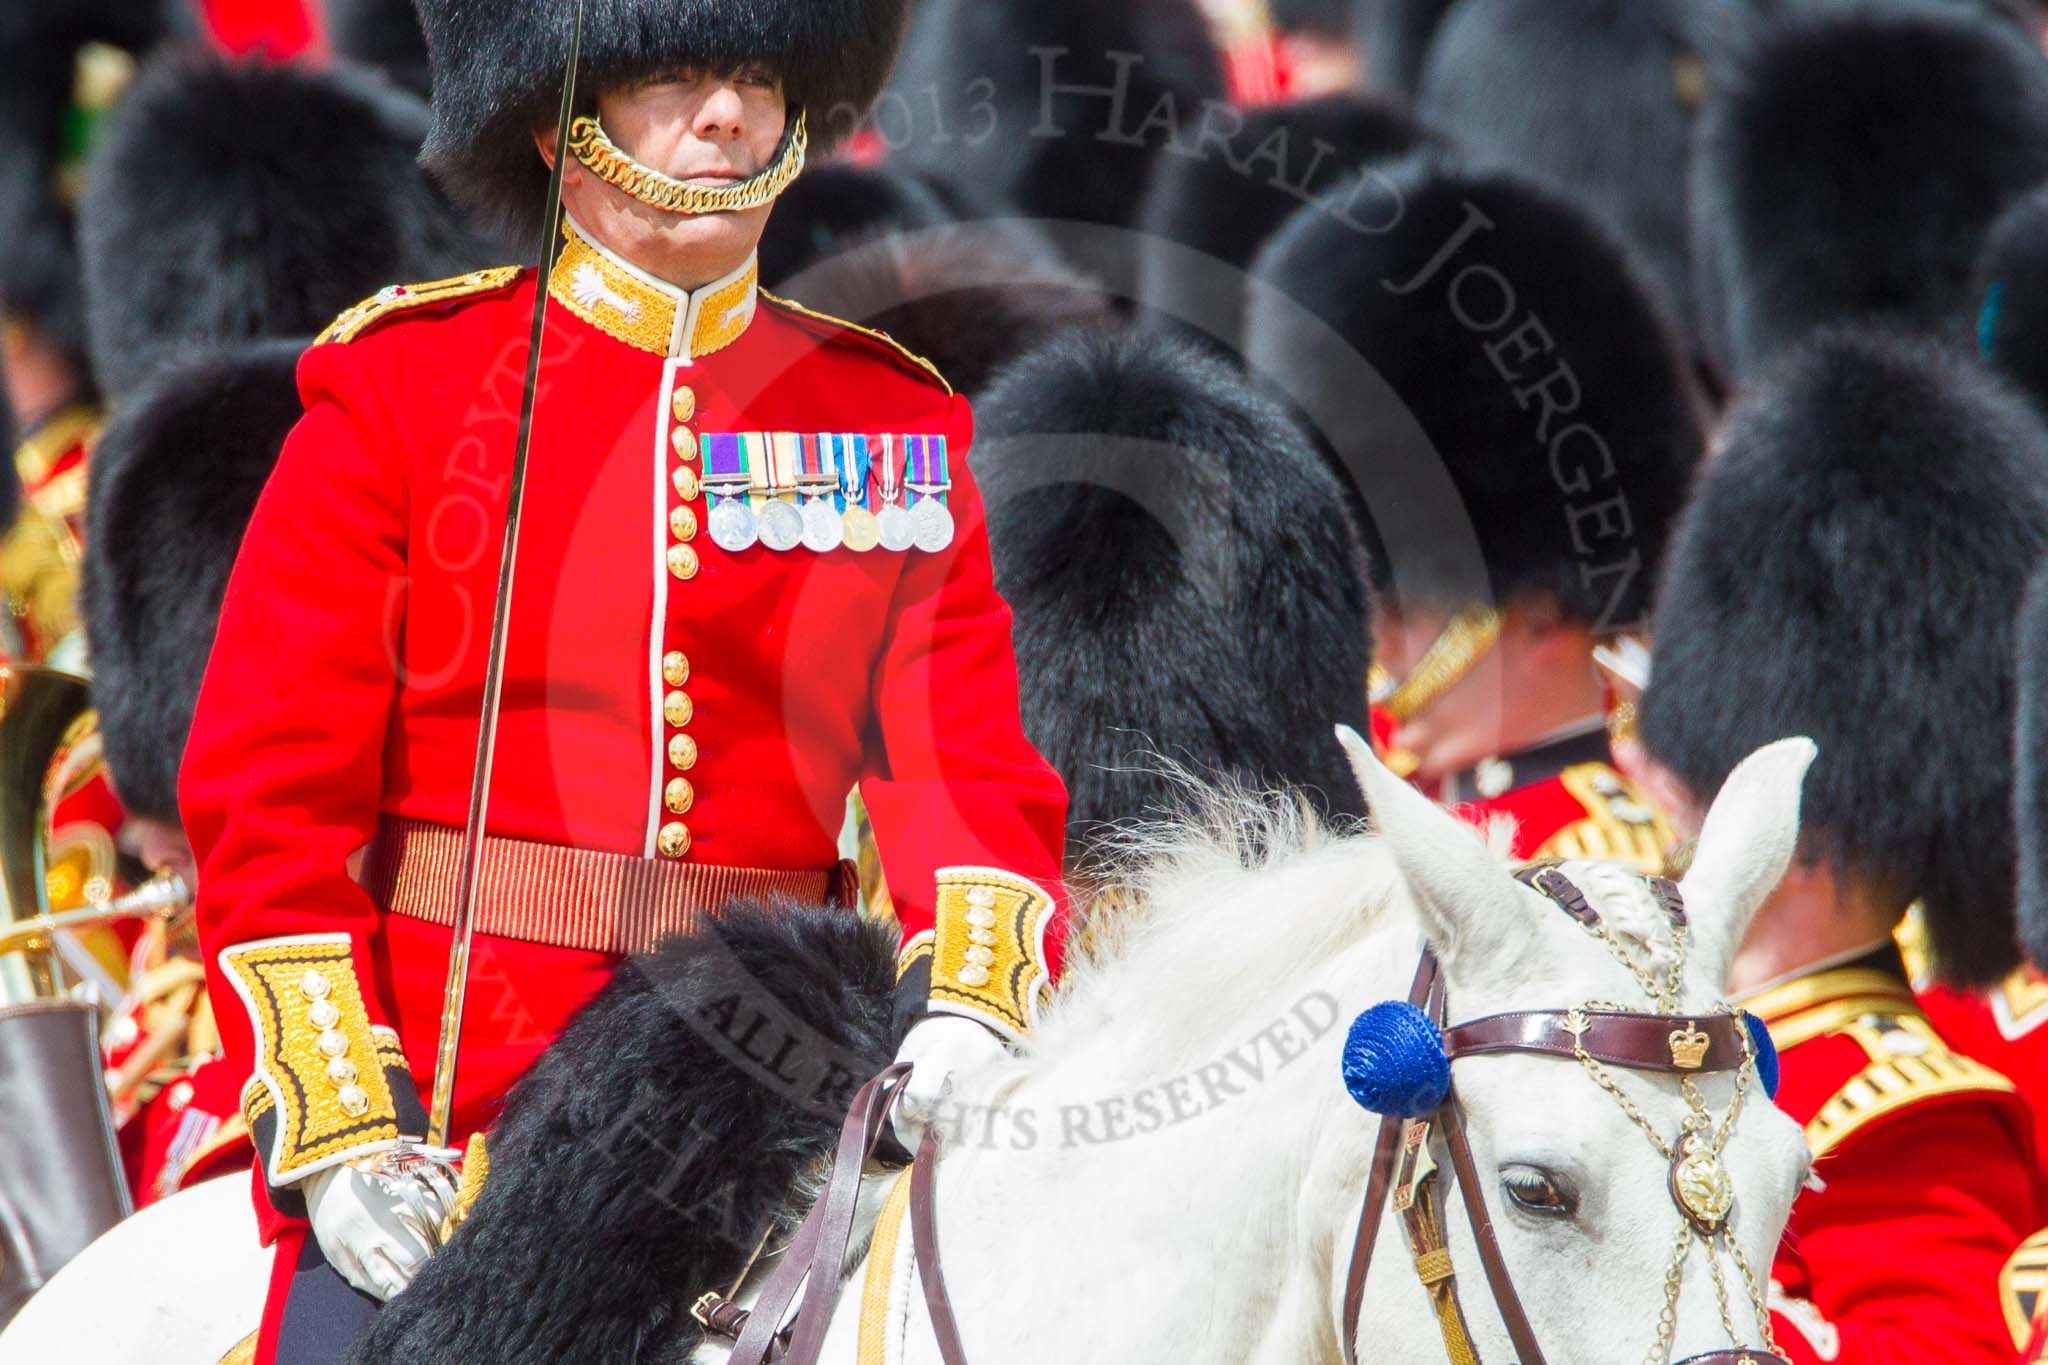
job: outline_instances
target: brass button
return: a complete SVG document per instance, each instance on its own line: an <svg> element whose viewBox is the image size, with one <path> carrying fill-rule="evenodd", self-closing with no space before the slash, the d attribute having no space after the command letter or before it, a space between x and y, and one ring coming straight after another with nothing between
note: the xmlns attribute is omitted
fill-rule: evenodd
<svg viewBox="0 0 2048 1365"><path fill-rule="evenodd" d="M667 555L668 568L672 575L679 580L687 581L695 577L699 570L699 559L697 553L687 545L677 545L670 548Z"/></svg>
<svg viewBox="0 0 2048 1365"><path fill-rule="evenodd" d="M664 717L670 726L681 727L689 724L694 714L694 703L687 693L680 691L670 691L664 699Z"/></svg>
<svg viewBox="0 0 2048 1365"><path fill-rule="evenodd" d="M672 397L672 409L675 420L679 423L688 423L696 413L696 397L693 390L686 386L678 386L674 391Z"/></svg>
<svg viewBox="0 0 2048 1365"><path fill-rule="evenodd" d="M700 495L700 481L695 471L687 466L679 466L672 475L672 482L679 497L686 501L693 501Z"/></svg>
<svg viewBox="0 0 2048 1365"><path fill-rule="evenodd" d="M689 506L680 506L671 511L669 521L671 532L678 541L686 542L694 539L698 533L698 522L694 512Z"/></svg>
<svg viewBox="0 0 2048 1365"><path fill-rule="evenodd" d="M670 764L680 770L687 771L693 768L698 760L698 746L694 738L688 735L680 734L669 739L667 751Z"/></svg>
<svg viewBox="0 0 2048 1365"><path fill-rule="evenodd" d="M662 663L663 680L671 687L680 687L688 681L690 674L690 664L686 655L679 651L671 651L664 656Z"/></svg>
<svg viewBox="0 0 2048 1365"><path fill-rule="evenodd" d="M667 783L664 792L664 804L670 813L678 815L688 813L694 802L694 790L692 784L685 778L675 778Z"/></svg>
<svg viewBox="0 0 2048 1365"><path fill-rule="evenodd" d="M686 461L695 460L697 453L696 436L687 426L675 426L671 433L671 442L674 450L678 457Z"/></svg>
<svg viewBox="0 0 2048 1365"><path fill-rule="evenodd" d="M658 834L658 848L662 855L673 858L679 858L685 855L690 847L691 837L688 829L682 822L672 822L662 826Z"/></svg>

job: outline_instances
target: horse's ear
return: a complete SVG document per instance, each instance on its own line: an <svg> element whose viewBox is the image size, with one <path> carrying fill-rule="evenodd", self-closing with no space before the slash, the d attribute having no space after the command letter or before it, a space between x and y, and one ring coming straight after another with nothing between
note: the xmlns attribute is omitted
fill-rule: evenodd
<svg viewBox="0 0 2048 1365"><path fill-rule="evenodd" d="M1730 773L1706 816L1692 864L1680 886L1692 914L1701 967L1709 971L1718 990L1757 910L1781 880L1796 850L1799 835L1801 791L1806 773L1819 752L1813 741L1804 737L1779 740L1753 753Z"/></svg>
<svg viewBox="0 0 2048 1365"><path fill-rule="evenodd" d="M1484 956L1498 956L1505 968L1523 936L1505 931L1507 921L1519 911L1516 885L1474 830L1385 767L1362 736L1346 725L1336 728L1368 804L1374 826L1392 854L1420 914L1429 939L1452 976L1470 980L1490 967Z"/></svg>

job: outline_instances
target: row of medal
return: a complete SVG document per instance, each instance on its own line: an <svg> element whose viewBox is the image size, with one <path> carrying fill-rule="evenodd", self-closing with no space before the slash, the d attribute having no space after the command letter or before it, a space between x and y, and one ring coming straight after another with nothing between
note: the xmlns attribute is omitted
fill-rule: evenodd
<svg viewBox="0 0 2048 1365"><path fill-rule="evenodd" d="M702 484L709 502L708 531L715 544L735 553L759 544L779 553L803 547L822 554L836 549L940 552L952 543L956 529L945 499L950 486L946 437L939 435L767 433L707 433L701 436Z"/></svg>

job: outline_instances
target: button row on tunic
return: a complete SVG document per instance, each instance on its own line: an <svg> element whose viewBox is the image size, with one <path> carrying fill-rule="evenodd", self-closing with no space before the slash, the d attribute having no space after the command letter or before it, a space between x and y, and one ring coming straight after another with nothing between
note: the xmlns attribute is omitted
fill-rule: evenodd
<svg viewBox="0 0 2048 1365"><path fill-rule="evenodd" d="M670 408L675 424L670 431L670 445L680 462L671 474L672 485L684 505L672 509L667 522L674 541L665 553L668 570L677 581L687 582L699 574L702 560L690 543L698 536L700 527L697 511L689 505L701 495L701 479L691 465L699 453L696 435L688 425L697 414L697 401L693 389L679 385L671 395ZM694 715L694 702L682 689L691 676L690 660L680 651L669 651L662 659L662 678L670 689L663 700L663 719L677 731L689 724ZM657 848L664 857L682 858L693 842L687 825L673 819L662 825L657 835ZM688 779L673 776L663 788L663 805L670 815L684 815L694 806L695 788ZM677 770L688 770L698 762L697 742L685 733L671 734L666 747L669 764Z"/></svg>

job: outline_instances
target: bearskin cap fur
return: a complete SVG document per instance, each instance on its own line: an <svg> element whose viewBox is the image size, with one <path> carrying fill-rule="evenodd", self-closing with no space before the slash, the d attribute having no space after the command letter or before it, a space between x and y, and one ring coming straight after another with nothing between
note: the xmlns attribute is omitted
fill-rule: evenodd
<svg viewBox="0 0 2048 1365"><path fill-rule="evenodd" d="M1254 273L1275 288L1252 295L1246 351L1252 368L1290 396L1338 462L1365 530L1379 585L1406 602L1452 608L1548 593L1568 616L1603 633L1631 628L1647 616L1657 565L1703 447L1699 404L1671 330L1642 285L1625 250L1579 210L1547 191L1501 172L1460 170L1427 153L1381 171L1383 195L1348 218L1312 205L1299 211L1262 252Z"/></svg>
<svg viewBox="0 0 2048 1365"><path fill-rule="evenodd" d="M1371 90L1402 101L1412 100L1418 88L1433 39L1453 0L1357 0L1355 32L1362 47Z"/></svg>
<svg viewBox="0 0 2048 1365"><path fill-rule="evenodd" d="M958 217L939 185L929 176L888 166L861 167L843 163L821 166L799 178L783 193L769 219L759 247L759 269L765 286L780 292L789 279L856 246L892 232L916 232L954 222Z"/></svg>
<svg viewBox="0 0 2048 1365"><path fill-rule="evenodd" d="M95 41L139 54L164 35L168 14L157 0L18 0L0 7L0 67L7 75L0 87L0 310L28 319L86 375L86 329L73 215L58 189L79 50Z"/></svg>
<svg viewBox="0 0 2048 1365"><path fill-rule="evenodd" d="M916 20L889 97L877 111L877 126L896 160L952 178L1012 211L1057 224L1131 226L1155 162L1196 135L1206 103L1223 99L1224 77L1207 20L1192 0L926 0ZM1136 251L1083 232L1059 243L1062 250L1119 294L1129 294ZM1109 93L1075 93L1062 87L1123 88L1121 123ZM1061 49L1057 55L1035 55L1033 50Z"/></svg>
<svg viewBox="0 0 2048 1365"><path fill-rule="evenodd" d="M2018 652L2015 808L2019 862L2018 914L2020 943L2028 959L2037 967L2048 967L2048 564L2036 570L2028 586L2018 630Z"/></svg>
<svg viewBox="0 0 2048 1365"><path fill-rule="evenodd" d="M229 574L253 509L287 435L303 411L293 375L304 340L258 342L227 352L195 352L161 369L116 408L94 451L81 594L105 754L126 809L151 818L177 823L177 775Z"/></svg>
<svg viewBox="0 0 2048 1365"><path fill-rule="evenodd" d="M1389 104L1346 94L1234 112L1237 130L1221 146L1206 143L1196 155L1163 157L1141 211L1142 253L1138 298L1162 316L1185 320L1233 352L1241 351L1245 276L1264 242L1305 202L1336 190L1365 163L1397 158L1415 149L1425 134L1407 114Z"/></svg>
<svg viewBox="0 0 2048 1365"><path fill-rule="evenodd" d="M579 105L589 110L600 92L685 66L727 71L760 61L781 75L790 107L806 109L813 156L821 160L868 109L897 57L910 0L585 0L578 81ZM538 237L548 174L534 142L535 131L555 125L575 6L526 0L417 0L432 65L434 122L424 155L428 165L463 203L521 243Z"/></svg>
<svg viewBox="0 0 2048 1365"><path fill-rule="evenodd" d="M431 93L431 75L424 35L412 0L325 0L330 44L335 54L363 67L380 71L402 88L424 99Z"/></svg>
<svg viewBox="0 0 2048 1365"><path fill-rule="evenodd" d="M1708 26L1722 11L1694 0L1465 0L1445 20L1431 49L1418 102L1419 115L1477 157L1551 186L1595 213L1639 254L1673 316L1689 324L1693 316L1686 177L1694 117L1705 95L1715 36Z"/></svg>
<svg viewBox="0 0 2048 1365"><path fill-rule="evenodd" d="M353 1365L447 1365L451 1362L577 1361L621 1365L661 1365L682 1360L704 1335L687 1311L698 1293L731 1286L770 1229L786 1235L804 1210L790 1208L793 1186L829 1154L854 1093L893 1055L894 930L840 910L741 902L724 907L702 932L670 938L655 953L627 960L515 1087L488 1135L491 1174L462 1229L385 1308L345 1359ZM774 1056L773 1070L751 1058Z"/></svg>
<svg viewBox="0 0 2048 1365"><path fill-rule="evenodd" d="M995 222L948 223L916 231L880 231L835 241L830 255L822 256L785 283L787 291L818 310L885 333L938 368L958 391L977 396L1004 365L1052 334L1073 326L1107 326L1114 318L1112 303L1092 281L1077 273L1027 225Z"/></svg>
<svg viewBox="0 0 2048 1365"><path fill-rule="evenodd" d="M1978 307L1978 344L1980 353L2000 371L2023 387L2038 405L2048 412L2048 185L2014 204L1993 226L1978 264L1974 297Z"/></svg>
<svg viewBox="0 0 2048 1365"><path fill-rule="evenodd" d="M2001 212L2048 176L2048 60L2011 26L1974 13L1895 5L1884 9L1865 6L1777 20L1764 28L1709 99L1700 123L1693 198L1695 255L1703 275L1725 290L1724 363L1739 378L1820 323L1874 321L1927 329L1964 344L1976 316L1969 283L1983 237Z"/></svg>
<svg viewBox="0 0 2048 1365"><path fill-rule="evenodd" d="M1069 861L1082 869L1107 823L1172 811L1186 794L1159 759L1261 785L1296 785L1329 810L1355 811L1356 785L1328 736L1333 723L1364 724L1370 609L1361 549L1337 483L1305 434L1225 363L1192 343L1162 334L1080 331L1052 340L1004 372L978 403L976 467L986 497L997 587L1012 606L1025 730L1069 786Z"/></svg>
<svg viewBox="0 0 2048 1365"><path fill-rule="evenodd" d="M129 391L157 360L186 344L316 333L344 309L387 284L444 277L498 259L498 250L476 239L421 172L415 160L427 117L424 105L367 72L230 62L195 48L165 52L141 74L90 162L81 218L96 378L111 397Z"/></svg>
<svg viewBox="0 0 2048 1365"><path fill-rule="evenodd" d="M1655 620L1656 667L1640 713L1645 746L1704 800L1753 749L1790 734L1811 736L1821 752L1805 787L1801 830L1806 853L1926 910L1937 974L1958 986L1985 984L2014 966L2014 843L2012 810L2015 624L2027 579L2048 549L2048 430L2024 400L1966 356L1931 341L1826 328L1789 354L1734 415L1677 532Z"/></svg>
<svg viewBox="0 0 2048 1365"><path fill-rule="evenodd" d="M1273 29L1282 34L1308 34L1331 39L1347 39L1353 34L1355 16L1353 0L1269 0L1267 10Z"/></svg>

